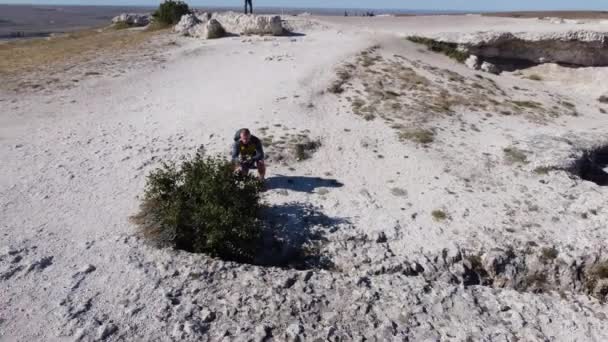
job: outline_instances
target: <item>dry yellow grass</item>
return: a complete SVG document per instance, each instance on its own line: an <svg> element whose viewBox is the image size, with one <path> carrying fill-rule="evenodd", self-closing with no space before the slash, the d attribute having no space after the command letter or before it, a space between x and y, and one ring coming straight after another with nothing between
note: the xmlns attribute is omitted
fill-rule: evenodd
<svg viewBox="0 0 608 342"><path fill-rule="evenodd" d="M143 30L84 30L57 37L46 39L36 39L11 42L0 45L0 75L13 75L49 67L67 62L76 63L85 62L100 55L106 51L116 54L133 48L145 42L153 36L159 34L162 30L153 31Z"/></svg>

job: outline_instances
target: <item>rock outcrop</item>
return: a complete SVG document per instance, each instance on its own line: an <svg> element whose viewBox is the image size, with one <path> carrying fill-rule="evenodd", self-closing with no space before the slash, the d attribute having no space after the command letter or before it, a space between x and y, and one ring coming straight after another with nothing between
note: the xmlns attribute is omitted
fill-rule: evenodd
<svg viewBox="0 0 608 342"><path fill-rule="evenodd" d="M274 35L276 36L284 34L285 30L282 24L282 19L278 16L256 15L245 15L231 12L208 14L210 13L203 13L184 15L176 26L174 31L187 36L200 37L209 39L218 38L225 35L226 32L241 35Z"/></svg>
<svg viewBox="0 0 608 342"><path fill-rule="evenodd" d="M175 32L185 35L193 35L193 28L203 22L195 15L193 14L187 14L183 15L178 23L174 28Z"/></svg>
<svg viewBox="0 0 608 342"><path fill-rule="evenodd" d="M146 14L123 13L117 16L112 19L112 23L115 24L123 23L130 26L139 27L148 25L150 23L151 19L150 15Z"/></svg>
<svg viewBox="0 0 608 342"><path fill-rule="evenodd" d="M222 13L213 13L212 18L217 19L225 27L228 32L236 34L247 35L272 35L276 36L284 34L284 30L280 16L260 15L246 15L233 12L226 12Z"/></svg>
<svg viewBox="0 0 608 342"><path fill-rule="evenodd" d="M207 39L215 39L220 38L224 36L226 32L222 25L215 19L210 19L205 25L205 32L204 37Z"/></svg>
<svg viewBox="0 0 608 342"><path fill-rule="evenodd" d="M480 32L472 34L467 34L456 39L441 38L437 40L457 43L466 51L481 58L495 58L521 60L536 63L560 63L581 66L608 66L608 33L581 30L579 31L569 31L557 33L538 32L530 33L492 32Z"/></svg>

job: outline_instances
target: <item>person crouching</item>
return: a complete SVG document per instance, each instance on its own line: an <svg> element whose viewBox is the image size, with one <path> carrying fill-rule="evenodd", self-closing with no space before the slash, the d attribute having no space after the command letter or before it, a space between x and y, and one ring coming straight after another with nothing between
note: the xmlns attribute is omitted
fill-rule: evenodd
<svg viewBox="0 0 608 342"><path fill-rule="evenodd" d="M265 177L264 151L261 140L255 136L251 134L249 129L243 128L237 132L232 150L232 160L235 166L235 171L244 175L248 174L250 169L257 168L259 179L264 181Z"/></svg>

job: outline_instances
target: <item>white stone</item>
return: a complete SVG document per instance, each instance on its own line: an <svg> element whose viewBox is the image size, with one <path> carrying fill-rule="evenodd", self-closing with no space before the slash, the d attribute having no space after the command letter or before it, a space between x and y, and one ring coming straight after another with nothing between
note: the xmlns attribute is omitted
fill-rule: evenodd
<svg viewBox="0 0 608 342"><path fill-rule="evenodd" d="M480 69L485 72L495 74L497 75L500 74L500 69L495 65L491 63L487 62L483 62L481 65Z"/></svg>
<svg viewBox="0 0 608 342"><path fill-rule="evenodd" d="M174 28L174 31L181 34L186 35L192 35L192 29L197 25L201 23L201 21L196 15L192 14L185 14L187 15L183 15L178 23Z"/></svg>
<svg viewBox="0 0 608 342"><path fill-rule="evenodd" d="M478 70L480 66L479 65L479 59L478 57L474 55L470 55L465 62L465 65L469 68L474 70Z"/></svg>
<svg viewBox="0 0 608 342"><path fill-rule="evenodd" d="M151 20L150 15L146 14L124 13L120 14L112 19L112 24L123 23L127 24L131 26L145 26L149 24Z"/></svg>
<svg viewBox="0 0 608 342"><path fill-rule="evenodd" d="M283 35L284 31L281 18L278 16L264 15L248 15L231 12L224 12L222 13L215 13L211 16L220 22L227 32L243 35L275 35L273 36Z"/></svg>
<svg viewBox="0 0 608 342"><path fill-rule="evenodd" d="M215 39L220 38L224 36L226 32L222 25L221 26L220 22L215 19L210 19L205 25L205 35L204 35L206 39Z"/></svg>

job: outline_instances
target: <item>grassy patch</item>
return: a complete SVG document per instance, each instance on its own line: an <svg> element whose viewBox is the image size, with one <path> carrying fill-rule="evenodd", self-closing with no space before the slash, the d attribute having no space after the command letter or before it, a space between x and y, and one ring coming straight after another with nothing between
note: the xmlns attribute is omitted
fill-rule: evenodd
<svg viewBox="0 0 608 342"><path fill-rule="evenodd" d="M518 149L514 147L508 147L503 149L506 161L511 164L518 163L527 163L527 156L524 151Z"/></svg>
<svg viewBox="0 0 608 342"><path fill-rule="evenodd" d="M125 22L118 22L114 24L111 27L116 30L128 29L132 27L132 26Z"/></svg>
<svg viewBox="0 0 608 342"><path fill-rule="evenodd" d="M458 49L458 44L454 43L441 42L433 39L417 36L410 36L405 38L412 42L424 45L430 50L434 52L441 53L461 63L463 63L469 56L469 54L465 52Z"/></svg>
<svg viewBox="0 0 608 342"><path fill-rule="evenodd" d="M608 279L608 260L606 260L598 263L589 270L586 274L586 286L588 291L592 294L595 292L599 281L603 279ZM605 297L608 293L600 293ZM606 289L603 290L606 291Z"/></svg>
<svg viewBox="0 0 608 342"><path fill-rule="evenodd" d="M160 31L170 29L173 25L166 23L158 21L154 21L147 26L145 31L150 32Z"/></svg>
<svg viewBox="0 0 608 342"><path fill-rule="evenodd" d="M570 102L566 101L561 101L560 104L561 105L566 108L571 109L575 109L576 107L576 105Z"/></svg>
<svg viewBox="0 0 608 342"><path fill-rule="evenodd" d="M544 247L541 249L541 253L540 257L542 261L546 263L551 261L557 258L559 251L554 247Z"/></svg>
<svg viewBox="0 0 608 342"><path fill-rule="evenodd" d="M408 140L413 141L417 143L424 144L428 144L433 142L435 137L435 133L433 131L425 129L413 129L411 130L405 130L400 132L399 135L400 140Z"/></svg>
<svg viewBox="0 0 608 342"><path fill-rule="evenodd" d="M352 69L351 71L352 66L347 65L340 68L336 73L337 78L331 84L328 88L328 92L335 94L340 94L344 92L344 86L352 77Z"/></svg>
<svg viewBox="0 0 608 342"><path fill-rule="evenodd" d="M538 102L532 101L526 100L528 101L511 101L514 105L521 108L536 109L542 108L542 104Z"/></svg>
<svg viewBox="0 0 608 342"><path fill-rule="evenodd" d="M305 141L299 142L293 145L293 150L294 156L297 161L305 160L310 158L313 153L321 146L320 140L311 140L305 139Z"/></svg>
<svg viewBox="0 0 608 342"><path fill-rule="evenodd" d="M36 70L63 63L68 61L74 64L83 63L97 57L103 52L109 52L118 55L130 50L134 50L158 33L152 32L124 30L107 30L103 31L93 30L85 30L49 39L34 39L10 42L0 45L0 75L11 75Z"/></svg>
<svg viewBox="0 0 608 342"><path fill-rule="evenodd" d="M535 81L542 81L543 79L540 75L536 74L532 74L525 78Z"/></svg>
<svg viewBox="0 0 608 342"><path fill-rule="evenodd" d="M537 167L532 171L535 173L539 175L546 175L551 171L555 169L554 167L544 166L539 166L541 167Z"/></svg>
<svg viewBox="0 0 608 342"><path fill-rule="evenodd" d="M431 213L432 216L434 220L439 221L443 221L447 219L448 217L448 215L442 210L433 210Z"/></svg>

